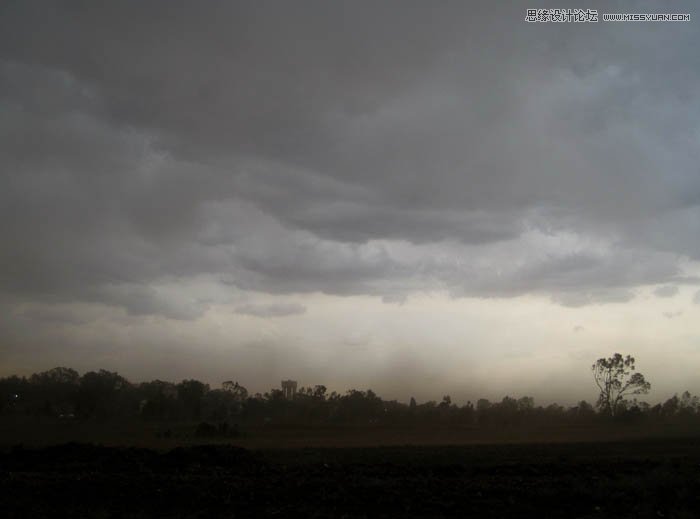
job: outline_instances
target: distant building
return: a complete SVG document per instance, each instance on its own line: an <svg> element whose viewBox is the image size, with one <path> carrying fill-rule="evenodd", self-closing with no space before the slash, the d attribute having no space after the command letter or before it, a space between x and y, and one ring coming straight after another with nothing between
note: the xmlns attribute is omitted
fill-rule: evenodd
<svg viewBox="0 0 700 519"><path fill-rule="evenodd" d="M297 381L291 380L282 380L281 383L282 391L286 399L292 399L295 397L297 389Z"/></svg>

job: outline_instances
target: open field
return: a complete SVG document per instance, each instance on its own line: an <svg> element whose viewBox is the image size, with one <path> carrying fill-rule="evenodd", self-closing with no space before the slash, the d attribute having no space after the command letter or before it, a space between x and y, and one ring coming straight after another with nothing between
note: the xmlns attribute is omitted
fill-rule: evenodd
<svg viewBox="0 0 700 519"><path fill-rule="evenodd" d="M680 424L647 424L643 426L605 423L571 426L509 427L451 427L442 425L390 426L269 425L265 426L245 425L235 428L240 434L221 436L203 437L196 435L197 423L192 422L174 423L151 423L139 421L104 422L86 421L63 421L56 419L5 418L0 421L0 448L20 445L38 447L71 442L92 443L110 446L130 446L163 449L206 443L223 443L251 449L301 448L308 447L330 448L417 445L465 445L507 443L560 443L640 440L658 438L686 438L700 436L698 427Z"/></svg>
<svg viewBox="0 0 700 519"><path fill-rule="evenodd" d="M61 515L80 517L367 517L696 517L700 507L700 437L612 442L507 444L444 446L394 446L354 448L322 448L246 449L228 445L183 446L168 451L130 447L101 447L74 443L36 449L6 447L0 455L0 509L4 517L54 517Z"/></svg>

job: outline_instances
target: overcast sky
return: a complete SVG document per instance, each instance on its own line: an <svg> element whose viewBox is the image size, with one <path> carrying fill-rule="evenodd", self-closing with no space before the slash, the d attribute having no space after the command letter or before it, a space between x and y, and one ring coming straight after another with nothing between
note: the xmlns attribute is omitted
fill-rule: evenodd
<svg viewBox="0 0 700 519"><path fill-rule="evenodd" d="M198 378L213 384L233 378L253 391L265 391L287 377L340 390L371 387L387 398L439 399L448 392L455 401L527 393L540 400L596 399L589 368L596 358L617 352L634 354L658 401L686 389L700 393L700 35L694 4L672 3L673 12L691 13L691 22L526 23L526 4L404 1L193 2L189 1L42 2L3 0L0 9L0 375L26 374L64 364L82 371L105 368L134 380ZM601 12L668 12L666 3L571 4Z"/></svg>

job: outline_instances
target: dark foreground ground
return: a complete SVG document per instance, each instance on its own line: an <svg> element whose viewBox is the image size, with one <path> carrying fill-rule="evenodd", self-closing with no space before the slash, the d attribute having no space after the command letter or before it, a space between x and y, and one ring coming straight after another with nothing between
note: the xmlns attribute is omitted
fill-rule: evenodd
<svg viewBox="0 0 700 519"><path fill-rule="evenodd" d="M63 517L300 517L652 517L683 518L700 517L700 439L685 439L621 442L437 447L319 448L272 450L250 450L224 445L186 446L167 451L71 444L36 449L12 448L0 453L0 518Z"/></svg>

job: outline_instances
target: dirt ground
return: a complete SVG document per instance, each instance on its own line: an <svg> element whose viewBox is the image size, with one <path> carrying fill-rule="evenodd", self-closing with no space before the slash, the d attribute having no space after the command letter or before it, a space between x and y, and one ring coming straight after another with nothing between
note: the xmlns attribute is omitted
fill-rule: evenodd
<svg viewBox="0 0 700 519"><path fill-rule="evenodd" d="M164 451L132 447L104 447L75 443L39 448L10 447L0 454L0 516L9 518L52 517L290 517L659 517L691 518L700 514L700 437L617 442L446 446L407 446L351 448L245 449L229 445L186 446Z"/></svg>

